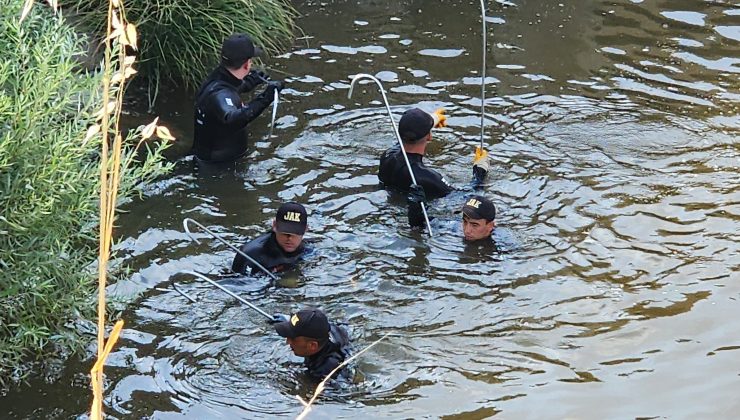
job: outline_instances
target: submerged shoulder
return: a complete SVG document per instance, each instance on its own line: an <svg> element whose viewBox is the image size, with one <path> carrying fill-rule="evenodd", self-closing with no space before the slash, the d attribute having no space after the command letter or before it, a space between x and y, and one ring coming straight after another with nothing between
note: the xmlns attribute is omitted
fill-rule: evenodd
<svg viewBox="0 0 740 420"><path fill-rule="evenodd" d="M241 250L246 253L249 253L253 251L258 251L263 249L266 245L270 237L271 233L266 233L252 240L247 242L242 246Z"/></svg>

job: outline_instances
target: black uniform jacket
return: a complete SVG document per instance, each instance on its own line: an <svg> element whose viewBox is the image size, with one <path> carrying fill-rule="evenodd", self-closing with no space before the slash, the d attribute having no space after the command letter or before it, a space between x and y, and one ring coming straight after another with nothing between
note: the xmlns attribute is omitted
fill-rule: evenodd
<svg viewBox="0 0 740 420"><path fill-rule="evenodd" d="M334 324L330 324L330 339L324 347L317 353L304 359L304 363L312 379L319 381L323 380L329 373L343 362L347 358L351 356L351 346L348 334L343 328ZM335 378L342 373L345 369L335 372Z"/></svg>
<svg viewBox="0 0 740 420"><path fill-rule="evenodd" d="M273 94L271 90L267 89L246 105L242 103L239 94L253 89L256 84L246 82L233 76L225 67L219 66L209 76L196 95L193 151L199 159L211 162L223 162L236 159L244 154L247 150L247 134L246 125L262 113L271 103L273 99Z"/></svg>
<svg viewBox="0 0 740 420"><path fill-rule="evenodd" d="M302 242L296 250L289 253L284 251L279 245L276 240L274 232L269 232L250 241L244 244L240 250L254 259L271 272L278 272L293 267L299 262L303 255L305 250L305 244ZM237 253L232 264L232 271L244 274L251 274L263 273L260 269L241 255Z"/></svg>
<svg viewBox="0 0 740 420"><path fill-rule="evenodd" d="M394 189L404 193L408 191L411 184L411 178L407 166L406 166L400 146L397 145L384 152L380 159L378 178L385 187ZM454 190L439 173L425 166L423 162L423 156L415 153L408 153L407 155L418 185L423 187L427 199L430 200L445 196Z"/></svg>
<svg viewBox="0 0 740 420"><path fill-rule="evenodd" d="M469 185L461 189L455 189L456 193L448 196L444 198L444 202L452 200L457 201L463 201L466 197L468 195L482 188L486 176L486 172L473 169L473 179ZM413 227L425 227L425 221L422 208L420 202L416 202L409 200L408 213L409 224ZM434 218L430 215L430 219Z"/></svg>

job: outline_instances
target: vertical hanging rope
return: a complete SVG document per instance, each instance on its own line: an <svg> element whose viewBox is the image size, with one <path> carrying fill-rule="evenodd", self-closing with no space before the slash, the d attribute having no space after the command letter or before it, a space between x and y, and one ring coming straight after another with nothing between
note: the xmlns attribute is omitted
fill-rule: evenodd
<svg viewBox="0 0 740 420"><path fill-rule="evenodd" d="M484 146L485 102L486 67L487 42L486 41L487 36L485 0L480 0L482 24L482 58L481 81L481 121L480 144L480 148L482 151Z"/></svg>

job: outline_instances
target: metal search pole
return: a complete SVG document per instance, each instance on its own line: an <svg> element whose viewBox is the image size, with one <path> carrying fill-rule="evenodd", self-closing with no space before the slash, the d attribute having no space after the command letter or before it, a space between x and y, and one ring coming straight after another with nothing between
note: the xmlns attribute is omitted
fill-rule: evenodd
<svg viewBox="0 0 740 420"><path fill-rule="evenodd" d="M271 123L268 135L268 139L269 141L272 137L275 124L276 116L279 100L279 94L277 90L275 90L274 93L274 97L272 111Z"/></svg>
<svg viewBox="0 0 740 420"><path fill-rule="evenodd" d="M279 101L279 93L276 88L274 92L272 111L271 123L269 132L268 136L268 140L272 138L273 131L275 123L277 110ZM271 81L261 76L258 76L260 80L268 84Z"/></svg>
<svg viewBox="0 0 740 420"><path fill-rule="evenodd" d="M411 178L412 184L416 185L417 183L406 153L403 146L403 142L398 131L398 129L393 119L393 117L386 95L385 91L380 81L375 77L371 75L362 73L354 76L351 83L348 95L348 98L351 98L356 82L362 79L369 79L375 82L379 89L383 99L393 130L398 142ZM422 201L421 206L422 210L428 229L430 236L434 236L425 205Z"/></svg>
<svg viewBox="0 0 740 420"><path fill-rule="evenodd" d="M266 274L273 280L277 280L277 277L258 262L248 255L236 247L231 244L220 236L210 230L200 223L190 218L185 218L183 221L183 226L185 231L190 238L197 243L201 243L192 234L187 223L192 223L199 227L216 239L252 263Z"/></svg>
<svg viewBox="0 0 740 420"><path fill-rule="evenodd" d="M183 291L180 290L177 286L174 280L174 279L171 278L169 282L169 283L173 290L190 301L192 303L197 303L196 299L192 297ZM170 290L165 288L155 287L155 290L166 292L169 292Z"/></svg>
<svg viewBox="0 0 740 420"><path fill-rule="evenodd" d="M193 271L184 271L180 272L184 274L189 274L197 277L205 281L218 288L229 295L236 299L241 303L253 309L268 319L272 322L276 320L273 316L269 314L247 301L241 297L222 286L217 283L204 275Z"/></svg>
<svg viewBox="0 0 740 420"><path fill-rule="evenodd" d="M486 23L486 15L485 2L484 0L480 0L482 24L482 41L483 45L482 56L481 85L481 122L480 145L480 149L483 150L484 144L484 127L485 105L486 63L487 44L486 40L487 36Z"/></svg>

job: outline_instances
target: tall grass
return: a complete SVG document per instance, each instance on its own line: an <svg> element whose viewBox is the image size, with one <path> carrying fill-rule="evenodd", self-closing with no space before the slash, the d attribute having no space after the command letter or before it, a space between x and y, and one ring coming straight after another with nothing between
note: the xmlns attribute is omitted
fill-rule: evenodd
<svg viewBox="0 0 740 420"><path fill-rule="evenodd" d="M84 53L82 40L62 18L39 2L20 23L23 0L0 0L3 16L0 23L0 129L0 388L29 372L21 363L39 359L66 349L80 348L80 334L73 324L76 320L92 318L92 299L96 285L93 267L97 258L96 230L98 226L102 133L117 122L101 123L105 92L102 88L102 72L81 72L77 59ZM163 143L145 144L150 152L137 155L136 144L126 143L123 147L123 161L129 163L120 173L121 187L119 200L135 194L138 186L165 172L170 167L162 161ZM120 83L109 89L115 96L122 87ZM106 159L101 162L106 167L112 163Z"/></svg>
<svg viewBox="0 0 740 420"><path fill-rule="evenodd" d="M140 75L147 78L150 86L150 93L155 94L161 81L166 81L196 88L212 67L218 62L223 39L232 33L241 32L249 34L270 52L276 52L292 38L296 13L288 0L126 0L126 8L129 21L137 25L140 37L139 46ZM108 0L74 0L62 4L78 15L81 24L102 39L105 34L105 18L108 8Z"/></svg>

